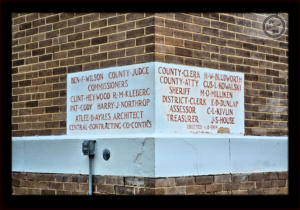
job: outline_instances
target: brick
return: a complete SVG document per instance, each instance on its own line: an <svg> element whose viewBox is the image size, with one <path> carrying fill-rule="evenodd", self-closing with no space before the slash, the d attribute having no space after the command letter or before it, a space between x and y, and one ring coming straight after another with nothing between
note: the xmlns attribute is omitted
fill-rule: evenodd
<svg viewBox="0 0 300 210"><path fill-rule="evenodd" d="M45 54L45 48L40 49L32 50L32 56L40 55Z"/></svg>
<svg viewBox="0 0 300 210"><path fill-rule="evenodd" d="M104 60L107 59L107 53L99 53L97 54L91 55L91 60L94 61Z"/></svg>
<svg viewBox="0 0 300 210"><path fill-rule="evenodd" d="M79 184L77 183L63 183L63 190L70 191L75 192L73 191L78 191L79 189Z"/></svg>
<svg viewBox="0 0 300 210"><path fill-rule="evenodd" d="M127 65L131 65L135 63L135 58L133 57L128 57L124 58L121 58L117 60L117 64L120 66Z"/></svg>
<svg viewBox="0 0 300 210"><path fill-rule="evenodd" d="M183 23L175 21L167 20L165 20L165 26L169 28L181 29L182 31L183 27Z"/></svg>
<svg viewBox="0 0 300 210"><path fill-rule="evenodd" d="M248 178L250 182L251 181L260 181L264 180L265 175L262 173L256 173L254 174L250 174Z"/></svg>
<svg viewBox="0 0 300 210"><path fill-rule="evenodd" d="M126 37L127 39L134 38L144 35L144 29L142 28L140 29L139 29L128 31L126 33Z"/></svg>
<svg viewBox="0 0 300 210"><path fill-rule="evenodd" d="M231 175L215 175L214 178L214 182L217 183L222 183L231 182Z"/></svg>
<svg viewBox="0 0 300 210"><path fill-rule="evenodd" d="M158 35L173 36L173 32L174 30L170 28L157 27L157 25L155 29L155 34Z"/></svg>
<svg viewBox="0 0 300 210"><path fill-rule="evenodd" d="M184 47L187 48L196 49L201 50L201 44L200 43L186 40L184 42Z"/></svg>
<svg viewBox="0 0 300 210"><path fill-rule="evenodd" d="M232 190L232 195L248 195L248 190Z"/></svg>
<svg viewBox="0 0 300 210"><path fill-rule="evenodd" d="M20 60L13 61L13 66L17 66L24 65L24 59Z"/></svg>
<svg viewBox="0 0 300 210"><path fill-rule="evenodd" d="M155 179L155 187L169 187L174 186L176 185L175 180L175 178L159 178Z"/></svg>
<svg viewBox="0 0 300 210"><path fill-rule="evenodd" d="M19 81L19 87L21 87L30 86L31 84L31 80L22 80L24 81Z"/></svg>
<svg viewBox="0 0 300 210"><path fill-rule="evenodd" d="M165 57L165 61L171 63L179 64L183 64L184 63L184 59L180 57L176 56L166 55Z"/></svg>
<svg viewBox="0 0 300 210"><path fill-rule="evenodd" d="M250 71L250 67L248 66L244 66L236 65L236 71L239 72L249 73ZM255 84L257 84L256 82ZM228 59L229 61L229 58Z"/></svg>
<svg viewBox="0 0 300 210"><path fill-rule="evenodd" d="M145 14L143 13L130 13L126 15L126 21L130 21L139 19L144 18Z"/></svg>
<svg viewBox="0 0 300 210"><path fill-rule="evenodd" d="M137 28L141 27L145 27L149 26L154 25L154 17L150 17L145 19L137 21L136 22L136 26Z"/></svg>
<svg viewBox="0 0 300 210"><path fill-rule="evenodd" d="M78 34L73 34L68 36L68 42L76 41L82 39L82 33L76 33Z"/></svg>
<svg viewBox="0 0 300 210"><path fill-rule="evenodd" d="M100 31L100 35L105 35L115 33L117 31L117 27L115 26L108 26L110 27L101 28Z"/></svg>
<svg viewBox="0 0 300 210"><path fill-rule="evenodd" d="M24 23L19 25L19 30L24 30L28 29L32 27L32 23L30 22L28 23Z"/></svg>
<svg viewBox="0 0 300 210"><path fill-rule="evenodd" d="M108 61L104 61L100 62L100 66L101 68L105 68L109 67L116 66L116 60L110 60Z"/></svg>
<svg viewBox="0 0 300 210"><path fill-rule="evenodd" d="M135 188L135 195L155 195L155 189L153 188Z"/></svg>
<svg viewBox="0 0 300 210"><path fill-rule="evenodd" d="M179 46L183 47L183 45L184 41L180 39L177 39L169 37L165 37L165 43L166 45Z"/></svg>
<svg viewBox="0 0 300 210"><path fill-rule="evenodd" d="M193 17L193 23L198 24L204 26L210 26L210 20L209 20L205 18L197 17Z"/></svg>
<svg viewBox="0 0 300 210"><path fill-rule="evenodd" d="M82 17L76 17L78 18L73 18L69 20L68 21L68 26L70 26L77 25L82 23Z"/></svg>
<svg viewBox="0 0 300 210"><path fill-rule="evenodd" d="M174 187L169 187L165 188L165 194L168 195L185 195L186 193L186 186L178 186Z"/></svg>
<svg viewBox="0 0 300 210"><path fill-rule="evenodd" d="M266 172L268 173L264 173L264 176L266 180L274 180L278 179L278 173L276 172Z"/></svg>
<svg viewBox="0 0 300 210"><path fill-rule="evenodd" d="M95 29L95 30L84 32L84 38L86 39L87 38L99 36L100 32L99 29Z"/></svg>
<svg viewBox="0 0 300 210"><path fill-rule="evenodd" d="M120 57L124 57L125 55L125 49L123 50L119 50L113 51L108 53L108 59L116 58Z"/></svg>
<svg viewBox="0 0 300 210"><path fill-rule="evenodd" d="M92 39L91 44L93 45L107 43L107 36L101 36L103 37L99 37Z"/></svg>
<svg viewBox="0 0 300 210"><path fill-rule="evenodd" d="M38 106L38 101L29 101L31 102L26 102L26 107L34 107Z"/></svg>
<svg viewBox="0 0 300 210"><path fill-rule="evenodd" d="M203 59L209 59L210 57L210 53L201 51L195 51L197 50L193 51L193 57Z"/></svg>
<svg viewBox="0 0 300 210"><path fill-rule="evenodd" d="M154 36L152 35L144 37L143 37L136 39L136 43L137 47L139 45L143 45L151 43L154 43ZM124 43L128 42L128 43L132 40L127 40L122 43ZM126 46L123 47L128 47L129 44L125 45L127 44L122 44ZM119 46L119 42L118 44L118 48L120 48Z"/></svg>
<svg viewBox="0 0 300 210"><path fill-rule="evenodd" d="M144 186L144 178L140 177L126 177L124 178L125 182L124 181L125 185L136 186Z"/></svg>
<svg viewBox="0 0 300 210"><path fill-rule="evenodd" d="M222 62L227 62L227 56L222 55L213 53L211 53L211 60L216 60Z"/></svg>
<svg viewBox="0 0 300 210"><path fill-rule="evenodd" d="M118 185L122 185L124 184L124 180L123 177L115 176L105 176L105 184L111 184Z"/></svg>
<svg viewBox="0 0 300 210"><path fill-rule="evenodd" d="M146 35L150 34L154 34L155 32L155 26L150 26L145 28L145 33Z"/></svg>
<svg viewBox="0 0 300 210"><path fill-rule="evenodd" d="M109 42L120 41L120 40L124 40L126 36L126 33L124 32L120 32L122 33L115 33L111 35L110 35L108 39L109 39Z"/></svg>
<svg viewBox="0 0 300 210"><path fill-rule="evenodd" d="M256 51L257 50L257 46L253 44L245 43L243 43L243 48L248 50L252 50Z"/></svg>
<svg viewBox="0 0 300 210"><path fill-rule="evenodd" d="M195 177L177 177L179 178L175 178L176 186L182 186L191 185L195 185Z"/></svg>
<svg viewBox="0 0 300 210"><path fill-rule="evenodd" d="M220 20L224 22L233 23L234 25L235 21L235 18L234 17L221 14L220 16Z"/></svg>
<svg viewBox="0 0 300 210"><path fill-rule="evenodd" d="M176 38L185 39L192 40L193 38L193 37L192 33L181 31L174 31L174 37Z"/></svg>
<svg viewBox="0 0 300 210"><path fill-rule="evenodd" d="M83 56L77 57L75 59L75 63L78 64L89 62L90 62L90 57L88 54L87 56Z"/></svg>
<svg viewBox="0 0 300 210"><path fill-rule="evenodd" d="M129 30L134 28L135 26L135 22L131 22L129 23L121 24L117 26L118 33L119 32Z"/></svg>
<svg viewBox="0 0 300 210"><path fill-rule="evenodd" d="M279 172L278 175L278 179L288 179L288 172Z"/></svg>
<svg viewBox="0 0 300 210"><path fill-rule="evenodd" d="M105 180L104 176L101 176L97 175L99 176L93 176L93 183L98 184L104 184L104 178Z"/></svg>
<svg viewBox="0 0 300 210"><path fill-rule="evenodd" d="M155 55L153 52L152 54L148 54L137 56L136 57L136 63L140 63L151 62L155 61Z"/></svg>
<svg viewBox="0 0 300 210"><path fill-rule="evenodd" d="M98 184L96 185L97 191L98 192L108 194L115 194L115 187L112 185L106 185ZM118 190L118 194L119 193L123 190L125 191L123 191L125 194L126 190L122 189L119 189L118 187L119 192Z"/></svg>
<svg viewBox="0 0 300 210"><path fill-rule="evenodd" d="M82 41L77 41L76 44L76 48L80 48L90 46L91 42L90 40L80 40Z"/></svg>
<svg viewBox="0 0 300 210"><path fill-rule="evenodd" d="M192 22L193 19L191 18L193 17L185 14L179 13L175 13L175 20L178 20L184 22Z"/></svg>
<svg viewBox="0 0 300 210"><path fill-rule="evenodd" d="M170 46L159 45L155 45L155 52L169 54L174 54L175 50L174 51L174 47Z"/></svg>
<svg viewBox="0 0 300 210"><path fill-rule="evenodd" d="M100 15L99 13L92 13L90 14L89 14L83 17L83 22L86 22L84 23L92 21L99 19Z"/></svg>
<svg viewBox="0 0 300 210"><path fill-rule="evenodd" d="M92 47L84 48L83 51L84 56L85 55L89 54L98 53L99 49L99 46L94 46Z"/></svg>
<svg viewBox="0 0 300 210"><path fill-rule="evenodd" d="M202 184L209 184L213 183L214 178L212 177L214 176L197 176L196 175L195 180L196 183L201 185Z"/></svg>
<svg viewBox="0 0 300 210"><path fill-rule="evenodd" d="M201 67L202 65L202 61L200 60L188 58L185 58L185 63L186 65L197 66Z"/></svg>
<svg viewBox="0 0 300 210"><path fill-rule="evenodd" d="M190 57L192 57L192 50L181 48L176 47L175 50L175 55L185 56Z"/></svg>
<svg viewBox="0 0 300 210"><path fill-rule="evenodd" d="M224 183L223 188L223 190L228 191L236 190L240 189L240 183Z"/></svg>
<svg viewBox="0 0 300 210"><path fill-rule="evenodd" d="M214 29L205 27L204 26L202 30L203 34L211 35L216 36L220 35L219 34L219 33L218 29Z"/></svg>
<svg viewBox="0 0 300 210"><path fill-rule="evenodd" d="M75 32L80 32L90 30L90 23L84 23L86 24L82 24L75 26Z"/></svg>
<svg viewBox="0 0 300 210"><path fill-rule="evenodd" d="M123 15L121 16L113 17L108 19L108 25L119 24L125 22L125 15Z"/></svg>
<svg viewBox="0 0 300 210"><path fill-rule="evenodd" d="M257 189L264 188L268 188L272 187L272 181L256 181L256 187Z"/></svg>
<svg viewBox="0 0 300 210"><path fill-rule="evenodd" d="M114 186L116 194L119 195L133 195L134 193L134 188L132 187L118 186L119 185L115 186Z"/></svg>
<svg viewBox="0 0 300 210"><path fill-rule="evenodd" d="M202 50L210 52L214 52L218 53L219 51L219 47L214 45L206 44L203 43L201 46L202 46Z"/></svg>
<svg viewBox="0 0 300 210"><path fill-rule="evenodd" d="M217 13L203 13L203 17L209 18L212 19L219 20L219 14Z"/></svg>
<svg viewBox="0 0 300 210"><path fill-rule="evenodd" d="M46 107L45 109L46 113L52 113L59 112L59 107L57 106L54 106L50 107Z"/></svg>
<svg viewBox="0 0 300 210"><path fill-rule="evenodd" d="M211 27L225 30L227 29L227 24L222 22L216 21L211 21Z"/></svg>
<svg viewBox="0 0 300 210"><path fill-rule="evenodd" d="M143 46L138 47L130 48L126 49L126 56L136 55L139 54L143 54L145 50L145 47ZM154 52L154 49L153 49L149 51L148 52L146 48L146 53L150 52ZM150 46L154 46L152 45L147 45Z"/></svg>
<svg viewBox="0 0 300 210"><path fill-rule="evenodd" d="M211 193L211 192L215 192L222 191L222 184L210 184L206 185L206 192Z"/></svg>
<svg viewBox="0 0 300 210"><path fill-rule="evenodd" d="M189 195L195 195L204 194L205 192L205 185L189 185L191 186L186 186L186 194Z"/></svg>

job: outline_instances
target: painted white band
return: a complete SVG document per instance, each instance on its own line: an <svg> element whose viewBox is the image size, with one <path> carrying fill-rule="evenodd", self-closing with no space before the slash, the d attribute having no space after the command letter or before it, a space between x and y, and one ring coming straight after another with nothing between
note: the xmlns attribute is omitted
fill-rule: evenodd
<svg viewBox="0 0 300 210"><path fill-rule="evenodd" d="M94 160L93 174L98 175L133 176L148 177L164 177L217 174L236 173L248 173L278 171L288 171L288 137L237 136L203 136L199 137L189 136L169 136L141 137L133 136L125 138L117 135L111 136L81 136L46 136L24 137L14 137L12 140L12 171L18 172L62 173L81 174L88 174L88 157L82 154L82 144L83 140L96 140L96 154ZM106 161L102 158L103 149L109 149L111 154L110 160Z"/></svg>

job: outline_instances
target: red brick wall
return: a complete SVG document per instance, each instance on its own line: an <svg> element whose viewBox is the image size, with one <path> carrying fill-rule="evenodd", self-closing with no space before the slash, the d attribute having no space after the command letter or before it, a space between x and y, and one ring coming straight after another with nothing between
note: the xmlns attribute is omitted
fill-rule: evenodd
<svg viewBox="0 0 300 210"><path fill-rule="evenodd" d="M288 109L288 39L287 32L281 37L277 39L270 38L264 35L262 28L262 23L269 14L245 13L187 13L108 13L14 13L12 20L12 136L53 135L66 134L66 74L75 72L154 61L182 64L245 73L245 135L257 135L278 136L287 135ZM284 18L287 22L287 14L280 14Z"/></svg>
<svg viewBox="0 0 300 210"><path fill-rule="evenodd" d="M206 195L217 194L226 195L245 194L249 195L280 194L288 194L288 176L287 172L271 172L267 173L243 174L234 174L212 175L198 176L180 177L158 178L129 177L109 176L93 176L93 195L109 194L124 195ZM12 175L12 187L13 195L25 195L29 194L42 195L60 195L64 194L71 195L88 195L88 175L54 174L24 173L18 173L14 172Z"/></svg>

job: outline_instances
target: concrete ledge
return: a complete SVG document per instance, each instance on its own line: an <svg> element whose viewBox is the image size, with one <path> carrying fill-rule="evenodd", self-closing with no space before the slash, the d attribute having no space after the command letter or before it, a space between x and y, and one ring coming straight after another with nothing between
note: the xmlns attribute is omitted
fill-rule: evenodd
<svg viewBox="0 0 300 210"><path fill-rule="evenodd" d="M90 136L81 137L69 136L16 137L12 139L12 170L18 172L64 173L81 174L88 174L88 157L82 154L81 147L83 140L90 139L96 139L96 155L94 159L94 165L93 174L98 175L132 176L149 177L164 177L217 174L236 173L248 173L278 171L288 171L288 137L235 136L211 136L185 137L176 135L172 136L138 137L131 136L126 138L116 135L108 137ZM102 157L102 153L104 149L109 149L111 153L110 159L106 162Z"/></svg>

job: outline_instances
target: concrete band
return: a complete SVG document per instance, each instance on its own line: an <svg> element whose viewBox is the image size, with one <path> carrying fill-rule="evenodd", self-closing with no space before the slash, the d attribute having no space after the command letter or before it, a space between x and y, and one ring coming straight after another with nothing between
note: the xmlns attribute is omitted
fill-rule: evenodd
<svg viewBox="0 0 300 210"><path fill-rule="evenodd" d="M50 136L12 137L12 172L21 172L58 173L84 174L88 174L88 157L83 155L81 149L83 140L96 140L96 154L94 160L93 174L98 175L132 176L147 177L164 177L217 174L238 173L252 173L261 172L284 171L288 171L288 137L239 136L203 136L199 137L191 136L170 135L166 136L161 135L153 137L128 135L127 137L115 135L103 136L68 136ZM103 149L108 149L110 152L110 159L106 161L102 158Z"/></svg>

